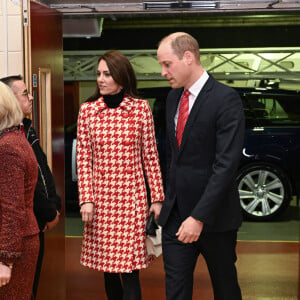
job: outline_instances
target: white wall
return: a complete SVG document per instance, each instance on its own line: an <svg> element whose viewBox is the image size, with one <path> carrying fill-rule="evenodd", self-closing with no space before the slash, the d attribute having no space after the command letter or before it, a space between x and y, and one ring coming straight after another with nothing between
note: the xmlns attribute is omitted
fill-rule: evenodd
<svg viewBox="0 0 300 300"><path fill-rule="evenodd" d="M19 74L23 75L23 48L22 25L22 20L21 7L20 0L0 0L0 78L6 76Z"/></svg>

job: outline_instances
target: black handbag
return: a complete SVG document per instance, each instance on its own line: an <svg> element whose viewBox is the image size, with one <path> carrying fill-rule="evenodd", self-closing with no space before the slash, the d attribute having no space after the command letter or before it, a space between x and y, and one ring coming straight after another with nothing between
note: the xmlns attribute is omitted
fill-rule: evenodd
<svg viewBox="0 0 300 300"><path fill-rule="evenodd" d="M158 226L155 220L155 215L153 211L149 216L146 223L146 235L152 236L156 236L156 231L158 228Z"/></svg>

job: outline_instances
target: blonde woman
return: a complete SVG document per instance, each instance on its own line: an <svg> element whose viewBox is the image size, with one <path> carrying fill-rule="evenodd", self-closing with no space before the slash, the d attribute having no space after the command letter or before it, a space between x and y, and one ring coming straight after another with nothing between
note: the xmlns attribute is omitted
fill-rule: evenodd
<svg viewBox="0 0 300 300"><path fill-rule="evenodd" d="M38 226L33 211L33 194L37 179L37 164L34 153L22 132L19 125L23 117L23 114L16 98L10 88L0 81L0 221L0 299L8 299L29 300L31 297L32 286L39 247Z"/></svg>

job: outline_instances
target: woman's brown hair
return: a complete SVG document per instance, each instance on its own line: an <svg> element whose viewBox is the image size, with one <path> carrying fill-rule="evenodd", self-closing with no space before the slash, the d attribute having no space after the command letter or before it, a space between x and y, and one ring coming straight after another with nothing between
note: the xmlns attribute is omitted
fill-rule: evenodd
<svg viewBox="0 0 300 300"><path fill-rule="evenodd" d="M103 59L106 63L110 73L115 82L120 85L123 89L125 94L134 97L138 97L136 77L132 66L127 58L120 52L115 50L112 50L107 52L100 56L98 63ZM91 102L97 100L101 96L98 85L93 95L91 95L85 102Z"/></svg>

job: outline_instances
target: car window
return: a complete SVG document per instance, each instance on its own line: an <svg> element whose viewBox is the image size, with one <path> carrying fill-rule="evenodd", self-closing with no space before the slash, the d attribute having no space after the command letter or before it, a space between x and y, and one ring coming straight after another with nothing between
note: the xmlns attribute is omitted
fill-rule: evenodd
<svg viewBox="0 0 300 300"><path fill-rule="evenodd" d="M241 95L241 97L243 104L244 109L245 117L246 128L253 128L257 126L258 126L252 106L251 104L250 106L250 99L247 99L245 95Z"/></svg>
<svg viewBox="0 0 300 300"><path fill-rule="evenodd" d="M245 109L246 120L253 122L257 121L258 126L270 127L287 126L291 126L300 125L300 97L291 95L285 95L253 94L245 95L242 96Z"/></svg>

